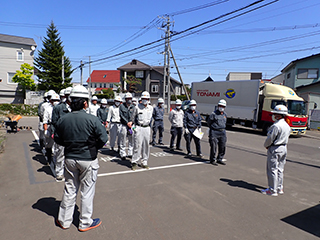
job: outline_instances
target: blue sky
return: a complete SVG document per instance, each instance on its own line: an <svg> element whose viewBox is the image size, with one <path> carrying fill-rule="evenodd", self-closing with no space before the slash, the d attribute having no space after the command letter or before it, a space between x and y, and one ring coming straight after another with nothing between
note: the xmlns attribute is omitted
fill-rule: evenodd
<svg viewBox="0 0 320 240"><path fill-rule="evenodd" d="M0 11L0 33L33 38L38 45L38 50L42 48L42 39L46 34L46 29L50 22L54 21L64 45L65 52L72 62L73 67L79 66L81 58L86 63L89 55L94 62L90 70L113 70L129 62L133 59L137 59L151 66L163 65L163 57L164 43L151 45L152 49L141 52L136 51L113 58L109 57L160 39L164 35L164 31L159 29L164 21L161 17L168 14L173 22L172 31L177 33L248 5L256 0L217 0L205 1L173 0L151 1L147 0L131 1L126 0L110 1L64 1L60 0L52 1L39 1L31 0L22 5L20 0L3 1ZM224 80L229 72L262 72L264 78L270 78L278 75L283 68L292 61L296 59L319 53L320 49L320 19L319 15L320 5L320 0L281 0L274 2L270 0L266 0L246 10L269 3L271 4L238 17L234 14L228 16L233 18L229 20L225 17L202 26L209 28L187 36L183 34L177 35L172 38L171 46L179 67L184 82L188 83L205 80L210 74L215 81ZM78 68L73 75L73 82L80 82L80 72ZM84 81L89 77L89 67L85 65L83 76ZM171 76L178 80L177 70L172 67ZM103 61L97 61L104 58L108 59ZM136 34L134 39L129 37ZM150 29L144 28L150 25ZM187 9L193 10L188 13ZM199 11L194 9L200 7Z"/></svg>

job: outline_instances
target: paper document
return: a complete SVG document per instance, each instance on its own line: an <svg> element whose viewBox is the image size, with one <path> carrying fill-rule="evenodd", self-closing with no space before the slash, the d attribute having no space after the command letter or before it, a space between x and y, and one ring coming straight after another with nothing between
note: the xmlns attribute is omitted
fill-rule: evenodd
<svg viewBox="0 0 320 240"><path fill-rule="evenodd" d="M203 132L200 132L198 128L193 132L193 134L194 136L200 139L202 139L202 138L204 134Z"/></svg>

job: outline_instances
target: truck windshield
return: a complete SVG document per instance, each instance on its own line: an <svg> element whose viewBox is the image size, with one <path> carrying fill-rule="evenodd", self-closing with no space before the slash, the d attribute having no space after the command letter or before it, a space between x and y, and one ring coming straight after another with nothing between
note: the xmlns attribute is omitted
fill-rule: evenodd
<svg viewBox="0 0 320 240"><path fill-rule="evenodd" d="M290 100L289 99L287 103L288 108L288 112L289 114L298 115L307 115L306 110L306 106L304 102L302 101Z"/></svg>

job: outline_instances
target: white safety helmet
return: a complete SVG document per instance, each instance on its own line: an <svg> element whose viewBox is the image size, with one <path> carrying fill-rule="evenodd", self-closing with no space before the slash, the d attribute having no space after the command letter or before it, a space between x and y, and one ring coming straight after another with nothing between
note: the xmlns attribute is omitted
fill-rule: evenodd
<svg viewBox="0 0 320 240"><path fill-rule="evenodd" d="M226 107L227 104L225 100L223 99L221 99L220 101L219 99L218 106L221 106Z"/></svg>
<svg viewBox="0 0 320 240"><path fill-rule="evenodd" d="M84 98L89 99L89 95L88 91L85 87L81 85L76 85L78 86L73 87L71 91L70 96L72 98Z"/></svg>
<svg viewBox="0 0 320 240"><path fill-rule="evenodd" d="M114 100L114 101L118 101L121 102L122 100L120 96L116 96Z"/></svg>
<svg viewBox="0 0 320 240"><path fill-rule="evenodd" d="M178 98L175 102L176 105L181 105L182 103L183 102L179 99Z"/></svg>
<svg viewBox="0 0 320 240"><path fill-rule="evenodd" d="M164 103L164 99L163 98L159 98L158 101L158 103Z"/></svg>
<svg viewBox="0 0 320 240"><path fill-rule="evenodd" d="M189 104L191 106L192 105L196 105L197 104L195 100L191 100Z"/></svg>
<svg viewBox="0 0 320 240"><path fill-rule="evenodd" d="M141 99L150 99L150 95L149 92L145 91L143 93L142 91Z"/></svg>
<svg viewBox="0 0 320 240"><path fill-rule="evenodd" d="M127 92L124 97L125 99L130 98L132 98L132 94L128 92Z"/></svg>
<svg viewBox="0 0 320 240"><path fill-rule="evenodd" d="M53 93L55 94L52 94L51 99L53 101L60 101L60 97L57 93Z"/></svg>
<svg viewBox="0 0 320 240"><path fill-rule="evenodd" d="M65 89L62 89L59 94L62 98L63 97L65 96Z"/></svg>
<svg viewBox="0 0 320 240"><path fill-rule="evenodd" d="M47 96L50 97L57 92L53 91L55 90L50 90L47 92Z"/></svg>
<svg viewBox="0 0 320 240"><path fill-rule="evenodd" d="M273 109L275 110L271 111L273 113L282 115L286 115L288 114L288 110L286 106L282 105L278 105Z"/></svg>
<svg viewBox="0 0 320 240"><path fill-rule="evenodd" d="M45 92L44 94L44 98L47 98L48 94L48 92Z"/></svg>
<svg viewBox="0 0 320 240"><path fill-rule="evenodd" d="M72 88L73 87L67 87L65 90L64 94L66 95L70 95Z"/></svg>
<svg viewBox="0 0 320 240"><path fill-rule="evenodd" d="M97 101L98 100L97 96L93 96L91 100L92 101Z"/></svg>
<svg viewBox="0 0 320 240"><path fill-rule="evenodd" d="M132 98L132 102L137 102L137 98Z"/></svg>
<svg viewBox="0 0 320 240"><path fill-rule="evenodd" d="M101 101L101 104L107 104L107 101L104 97Z"/></svg>

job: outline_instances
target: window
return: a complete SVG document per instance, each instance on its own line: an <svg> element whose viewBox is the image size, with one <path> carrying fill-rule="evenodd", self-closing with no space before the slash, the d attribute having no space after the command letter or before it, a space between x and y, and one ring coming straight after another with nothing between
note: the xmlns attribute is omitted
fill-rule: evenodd
<svg viewBox="0 0 320 240"><path fill-rule="evenodd" d="M24 61L24 53L21 51L17 51L17 61Z"/></svg>
<svg viewBox="0 0 320 240"><path fill-rule="evenodd" d="M181 95L181 88L178 86L176 86L175 89L176 95Z"/></svg>
<svg viewBox="0 0 320 240"><path fill-rule="evenodd" d="M271 105L271 109L274 109L275 107L275 106L279 105L283 105L286 106L286 102L281 100L272 100Z"/></svg>
<svg viewBox="0 0 320 240"><path fill-rule="evenodd" d="M8 83L14 83L12 80L12 79L16 73L12 73L8 72Z"/></svg>
<svg viewBox="0 0 320 240"><path fill-rule="evenodd" d="M110 83L109 86L110 88L114 88L113 85L113 83Z"/></svg>
<svg viewBox="0 0 320 240"><path fill-rule="evenodd" d="M291 77L291 73L288 73L287 75L287 79L289 79Z"/></svg>
<svg viewBox="0 0 320 240"><path fill-rule="evenodd" d="M103 87L106 88L106 83L104 83Z"/></svg>
<svg viewBox="0 0 320 240"><path fill-rule="evenodd" d="M298 69L297 78L300 79L311 79L318 78L318 69Z"/></svg>
<svg viewBox="0 0 320 240"><path fill-rule="evenodd" d="M154 93L158 93L158 90L159 86L157 85L151 85L151 92Z"/></svg>
<svg viewBox="0 0 320 240"><path fill-rule="evenodd" d="M304 102L302 101L292 100L288 100L288 112L289 114L300 115L307 115L306 110L306 106Z"/></svg>
<svg viewBox="0 0 320 240"><path fill-rule="evenodd" d="M135 73L135 77L138 78L143 78L144 76L144 71L136 71Z"/></svg>

